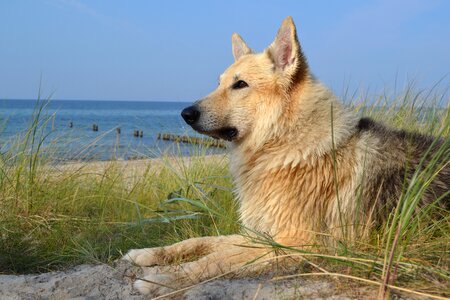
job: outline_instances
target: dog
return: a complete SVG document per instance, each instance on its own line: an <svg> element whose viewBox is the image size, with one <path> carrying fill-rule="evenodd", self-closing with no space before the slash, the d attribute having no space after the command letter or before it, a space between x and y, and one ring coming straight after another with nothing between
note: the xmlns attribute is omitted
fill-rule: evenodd
<svg viewBox="0 0 450 300"><path fill-rule="evenodd" d="M219 85L215 91L182 111L182 117L193 129L203 134L230 142L230 169L233 176L242 227L252 232L269 236L277 243L293 247L300 247L325 237L354 239L360 237L361 228L370 228L382 222L397 203L406 179L410 179L416 171L432 161L439 149L448 146L448 141L399 130L391 129L368 118L359 118L340 103L336 96L312 75L298 40L295 26L291 17L287 17L283 22L272 44L263 53L254 53L237 33L232 35L232 50L235 61L220 77ZM278 255L274 251L262 246L246 235L237 235L193 238L166 247L131 250L123 257L140 266L163 266L135 282L135 287L143 294L161 295L172 291L169 287L182 287L242 268L252 272L264 267L265 263L253 264L249 263L263 257L268 261ZM444 163L439 172L423 194L421 204L432 203L450 189L450 169L448 163L449 151L439 161ZM180 257L187 262L169 268ZM448 194L441 202L449 204Z"/></svg>

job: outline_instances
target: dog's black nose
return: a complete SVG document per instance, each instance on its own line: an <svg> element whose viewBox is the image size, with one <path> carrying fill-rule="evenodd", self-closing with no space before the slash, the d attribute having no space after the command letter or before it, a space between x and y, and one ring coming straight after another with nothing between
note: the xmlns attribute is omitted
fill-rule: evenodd
<svg viewBox="0 0 450 300"><path fill-rule="evenodd" d="M185 121L187 123L190 125L194 124L199 118L200 116L200 112L197 108L196 106L190 106L186 108L181 112L181 115Z"/></svg>

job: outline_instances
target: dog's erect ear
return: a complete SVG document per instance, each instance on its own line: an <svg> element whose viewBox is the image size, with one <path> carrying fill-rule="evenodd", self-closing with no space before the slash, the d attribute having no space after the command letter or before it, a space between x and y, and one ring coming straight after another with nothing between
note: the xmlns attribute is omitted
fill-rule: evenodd
<svg viewBox="0 0 450 300"><path fill-rule="evenodd" d="M283 22L273 43L269 46L268 50L272 58L276 68L283 71L284 70L291 67L298 67L300 62L303 58L298 40L295 26L292 17L286 17Z"/></svg>
<svg viewBox="0 0 450 300"><path fill-rule="evenodd" d="M235 33L232 36L232 50L235 61L239 60L242 56L248 54L252 53L251 49L247 46L245 42L239 34Z"/></svg>

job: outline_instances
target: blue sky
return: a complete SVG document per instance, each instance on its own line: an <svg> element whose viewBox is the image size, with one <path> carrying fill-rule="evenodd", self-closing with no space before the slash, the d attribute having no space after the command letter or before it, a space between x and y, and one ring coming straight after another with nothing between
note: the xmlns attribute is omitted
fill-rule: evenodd
<svg viewBox="0 0 450 300"><path fill-rule="evenodd" d="M386 86L392 86L395 78L401 83L414 79L421 85L430 86L446 75L443 85L450 83L450 1L428 0L332 1L328 0L292 1L231 1L154 1L136 0L132 1L64 0L1 0L0 5L0 99L36 98L42 74L42 96L54 93L53 99L80 99L190 101L200 98L216 88L218 75L233 61L231 50L231 34L238 31L253 49L261 51L272 41L282 20L289 15L293 16L302 46L315 75L339 94L346 85L376 90Z"/></svg>

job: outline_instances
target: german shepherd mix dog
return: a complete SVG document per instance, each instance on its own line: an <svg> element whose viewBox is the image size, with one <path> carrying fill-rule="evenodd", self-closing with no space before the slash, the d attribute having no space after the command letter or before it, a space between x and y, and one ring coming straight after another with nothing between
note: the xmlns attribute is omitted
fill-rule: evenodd
<svg viewBox="0 0 450 300"><path fill-rule="evenodd" d="M301 49L292 18L288 17L283 22L273 43L262 53L254 53L237 33L232 35L232 48L235 61L220 77L220 83L215 91L181 112L184 120L198 132L231 142L230 166L240 206L240 217L243 227L253 233L261 233L272 238L277 243L293 247L302 247L325 237L335 240L343 237L360 238L358 229L376 226L382 223L396 204L406 181L411 178L416 170L425 168L445 141L426 136L388 128L367 118L359 119L343 106L332 92L313 77ZM192 238L166 247L131 250L123 257L141 266L161 266L153 269L143 279L135 282L135 287L142 293L162 294L172 291L169 287L177 288L199 282L241 268L238 273L245 274L263 268L263 264L249 264L259 258L277 257L275 251L253 241L246 235L223 236ZM443 195L442 203L448 206L450 196L444 194L450 189L450 165L441 161L442 168L422 196L421 204L431 203ZM169 265L181 260L186 262L173 266Z"/></svg>

